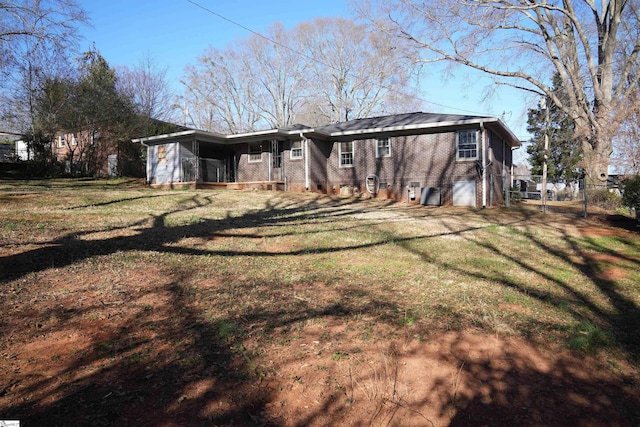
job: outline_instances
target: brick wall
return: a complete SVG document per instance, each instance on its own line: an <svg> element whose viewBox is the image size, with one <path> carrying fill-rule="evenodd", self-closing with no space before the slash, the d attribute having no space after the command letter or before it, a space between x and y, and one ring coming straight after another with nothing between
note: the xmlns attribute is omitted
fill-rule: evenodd
<svg viewBox="0 0 640 427"><path fill-rule="evenodd" d="M292 141L286 141L284 144L283 160L284 172L287 178L287 184L290 191L305 191L305 178L304 174L305 156L304 143L302 144L303 154L302 158L291 159L291 149Z"/></svg>
<svg viewBox="0 0 640 427"><path fill-rule="evenodd" d="M398 199L407 199L407 187L413 183L418 187L436 187L441 189L443 204L452 204L452 190L453 182L475 180L480 183L475 160L456 160L456 131L451 132L398 136L390 137L391 149L391 157L376 157L377 138L353 140L354 160L354 167L340 167L338 142L331 144L327 160L327 187L330 192L339 193L341 187L349 186L358 192L366 191L365 179L369 174L377 175L382 188L377 196ZM476 194L481 198L481 188L477 188ZM477 199L477 206L481 205L481 199Z"/></svg>
<svg viewBox="0 0 640 427"><path fill-rule="evenodd" d="M237 181L242 182L268 181L269 161L269 154L270 142L264 140L261 144L262 153L260 162L249 162L249 144L238 144L236 153L238 158Z"/></svg>
<svg viewBox="0 0 640 427"><path fill-rule="evenodd" d="M375 175L380 185L377 197L404 200L408 199L408 187L415 187L415 203L419 203L421 188L434 187L440 190L442 205L453 205L453 187L455 182L470 181L475 182L476 194L476 206L481 207L483 202L481 171L476 160L456 160L456 128L446 132L389 136L391 156L385 157L376 157L377 138L353 139L353 167L341 167L339 163L339 142L311 138L303 145L303 158L291 159L291 140L282 142L283 169L289 191L312 191L333 194L367 193L366 181L367 175ZM486 160L492 162L487 168L487 206L497 206L503 203L503 171L511 162L511 150L498 135L492 133L487 128L487 140L489 147ZM236 181L241 182L268 181L271 141L264 140L262 144L261 162L248 162L249 144L238 144L235 149L238 164ZM479 132L477 159L482 160L481 134ZM307 190L305 179L305 166L308 162L309 186ZM471 127L466 129L480 129Z"/></svg>

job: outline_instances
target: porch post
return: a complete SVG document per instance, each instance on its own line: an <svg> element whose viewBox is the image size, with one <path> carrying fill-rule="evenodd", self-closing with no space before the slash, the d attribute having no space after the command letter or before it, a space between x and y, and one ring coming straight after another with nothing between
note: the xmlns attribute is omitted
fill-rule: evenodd
<svg viewBox="0 0 640 427"><path fill-rule="evenodd" d="M199 148L199 140L195 139L192 146L192 151L194 152L195 158L195 164L194 168L195 178L195 183L200 182L200 169Z"/></svg>
<svg viewBox="0 0 640 427"><path fill-rule="evenodd" d="M482 185L482 208L485 208L487 205L487 175L486 171L487 163L487 154L486 133L483 121L480 123L481 137L481 144L482 150L481 154L482 162L482 169L481 173Z"/></svg>
<svg viewBox="0 0 640 427"><path fill-rule="evenodd" d="M269 158L268 177L268 181L272 181L273 167L273 145L274 141L272 139L270 142L268 160Z"/></svg>
<svg viewBox="0 0 640 427"><path fill-rule="evenodd" d="M308 139L303 137L302 132L300 135L303 141L304 145L304 161L305 183L305 190L309 190L310 185L309 172L309 141Z"/></svg>

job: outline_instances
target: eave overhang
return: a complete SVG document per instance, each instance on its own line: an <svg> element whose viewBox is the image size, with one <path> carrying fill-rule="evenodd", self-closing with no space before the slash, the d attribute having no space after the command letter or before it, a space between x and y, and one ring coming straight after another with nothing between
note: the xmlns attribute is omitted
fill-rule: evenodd
<svg viewBox="0 0 640 427"><path fill-rule="evenodd" d="M132 142L145 145L152 144L159 144L172 140L186 140L195 139L199 141L223 144L234 144L274 139L301 139L307 137L316 137L328 140L338 140L342 138L354 138L360 136L370 136L394 133L407 133L427 131L432 130L457 128L467 126L486 125L504 139L512 147L518 147L522 144L513 133L500 119L492 117L479 117L475 118L453 121L420 123L407 125L357 129L329 132L321 128L277 129L273 129L228 135L198 130L190 130L154 136L133 139Z"/></svg>

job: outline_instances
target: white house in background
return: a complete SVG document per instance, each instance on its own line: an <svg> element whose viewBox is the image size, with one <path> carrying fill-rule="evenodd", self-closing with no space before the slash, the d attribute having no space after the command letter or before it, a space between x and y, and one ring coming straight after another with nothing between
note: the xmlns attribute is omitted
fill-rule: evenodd
<svg viewBox="0 0 640 427"><path fill-rule="evenodd" d="M15 141L15 155L18 160L25 161L32 160L34 156L33 151L29 149L26 142L22 140L17 140L19 141Z"/></svg>
<svg viewBox="0 0 640 427"><path fill-rule="evenodd" d="M21 136L21 135L9 132L0 132L0 142L2 142L0 149L0 161L4 161L13 160L14 156L14 149L17 157L18 142L23 142L21 141L17 141ZM25 150L27 145L23 143Z"/></svg>

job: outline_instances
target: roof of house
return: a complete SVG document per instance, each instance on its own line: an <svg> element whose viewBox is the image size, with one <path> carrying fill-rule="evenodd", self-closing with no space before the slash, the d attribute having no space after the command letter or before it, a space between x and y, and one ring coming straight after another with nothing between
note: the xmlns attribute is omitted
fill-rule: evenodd
<svg viewBox="0 0 640 427"><path fill-rule="evenodd" d="M520 146L520 141L502 121L495 117L414 112L409 113L351 120L318 127L313 131L332 137L336 137L389 132L422 130L470 125L493 125L495 129L503 138L507 139L511 146Z"/></svg>
<svg viewBox="0 0 640 427"><path fill-rule="evenodd" d="M455 122L466 121L474 119L482 119L483 117L477 116L442 114L418 112L399 114L368 118L364 118L335 123L316 128L316 130L325 133L329 133L353 131L376 129L383 128L393 128L405 126L412 126L428 124L439 124L447 122Z"/></svg>
<svg viewBox="0 0 640 427"><path fill-rule="evenodd" d="M228 135L211 132L189 129L168 134L135 139L134 142L158 142L170 138L195 135L197 137L220 142L246 141L250 139L255 139L271 137L287 137L305 134L328 138L350 137L395 132L407 132L450 127L488 125L509 143L512 147L520 146L520 141L504 123L499 118L479 116L415 112L410 113L358 119L315 127L297 124L282 128Z"/></svg>

